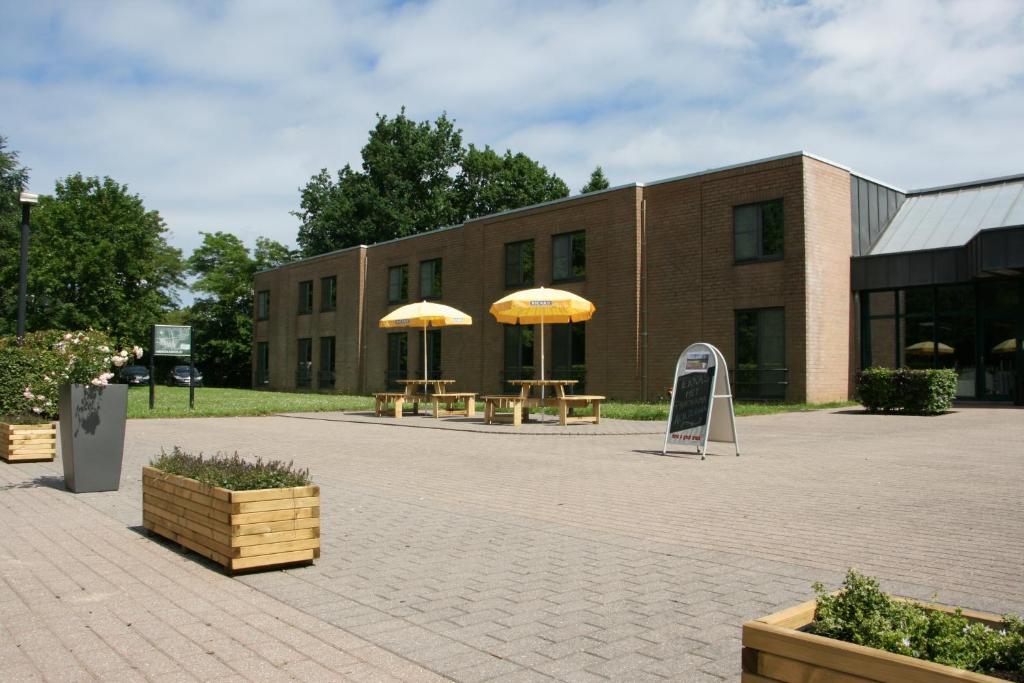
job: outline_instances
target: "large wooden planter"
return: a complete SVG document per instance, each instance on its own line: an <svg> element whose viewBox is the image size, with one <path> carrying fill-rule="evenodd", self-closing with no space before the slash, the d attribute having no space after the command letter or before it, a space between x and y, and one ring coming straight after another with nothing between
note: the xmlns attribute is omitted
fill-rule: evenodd
<svg viewBox="0 0 1024 683"><path fill-rule="evenodd" d="M27 462L50 461L54 460L56 449L56 423L20 424L0 423L0 458L8 462Z"/></svg>
<svg viewBox="0 0 1024 683"><path fill-rule="evenodd" d="M310 562L319 556L319 486L313 485L300 487L237 491L204 485L195 480L167 473L151 467L143 467L143 526L150 531L180 544L234 571Z"/></svg>
<svg viewBox="0 0 1024 683"><path fill-rule="evenodd" d="M832 681L836 683L881 682L888 683L948 683L965 681L1000 683L1000 679L947 666L812 634L803 631L813 620L816 602L813 600L763 618L747 622L743 626L742 683L750 683ZM962 614L972 621L980 622L994 628L1002 628L1003 622L1000 616L963 609ZM925 608L951 612L955 610L947 606L927 604Z"/></svg>

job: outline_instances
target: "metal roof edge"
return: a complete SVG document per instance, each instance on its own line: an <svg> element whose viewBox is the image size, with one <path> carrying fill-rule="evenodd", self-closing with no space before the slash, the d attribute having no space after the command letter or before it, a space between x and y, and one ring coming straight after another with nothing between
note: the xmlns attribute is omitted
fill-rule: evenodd
<svg viewBox="0 0 1024 683"><path fill-rule="evenodd" d="M467 220L465 223L475 222L488 220L515 213L532 210L579 199L592 197L596 195L617 191L629 188L643 187L641 183L634 182L632 183L627 183L591 192L572 195L534 204L484 215Z"/></svg>
<svg viewBox="0 0 1024 683"><path fill-rule="evenodd" d="M801 156L812 156L812 158L818 158L801 151L797 151L779 155L707 169L680 175L646 182L638 185L642 187L648 187L697 177L758 164L790 158Z"/></svg>
<svg viewBox="0 0 1024 683"><path fill-rule="evenodd" d="M990 185L1001 184L1016 181L1024 181L1024 173L970 181L960 183L917 189L911 190L907 192L907 196L912 196L979 187Z"/></svg>
<svg viewBox="0 0 1024 683"><path fill-rule="evenodd" d="M257 275L287 268L294 265L303 264L319 259L335 255L355 249L367 248L367 245L360 244L319 254L313 256L296 259L287 263L274 267L258 271L253 275Z"/></svg>

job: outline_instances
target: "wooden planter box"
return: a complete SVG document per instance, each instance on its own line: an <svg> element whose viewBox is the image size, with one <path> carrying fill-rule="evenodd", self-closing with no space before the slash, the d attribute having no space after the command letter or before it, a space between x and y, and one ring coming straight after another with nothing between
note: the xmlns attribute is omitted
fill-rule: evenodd
<svg viewBox="0 0 1024 683"><path fill-rule="evenodd" d="M8 462L27 462L50 461L54 460L56 449L56 423L18 424L0 423L0 458Z"/></svg>
<svg viewBox="0 0 1024 683"><path fill-rule="evenodd" d="M238 491L204 485L195 480L167 473L151 467L143 467L143 526L150 531L180 544L222 565L230 572L298 563L311 563L320 554L319 521L319 487L315 485L299 487Z"/></svg>
<svg viewBox="0 0 1024 683"><path fill-rule="evenodd" d="M813 621L817 601L813 600L765 617L744 623L742 634L742 683L833 681L837 683L879 682L887 683L962 683L966 681L1000 683L1000 679L906 656L824 637L801 631ZM962 609L963 617L1001 629L1004 621L997 615ZM946 606L920 603L927 608L952 613L954 609Z"/></svg>

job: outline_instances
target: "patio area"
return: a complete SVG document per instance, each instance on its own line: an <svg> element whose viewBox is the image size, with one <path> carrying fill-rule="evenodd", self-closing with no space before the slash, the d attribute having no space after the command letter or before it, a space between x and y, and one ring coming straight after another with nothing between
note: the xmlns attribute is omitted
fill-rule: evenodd
<svg viewBox="0 0 1024 683"><path fill-rule="evenodd" d="M357 414L299 414L270 417L129 421L122 489L115 493L73 495L62 490L60 462L0 466L0 505L6 528L0 539L0 679L9 680L434 680L484 681L737 680L742 622L812 597L811 582L837 583L850 565L879 577L890 592L998 612L1024 612L1024 490L1024 410L966 407L942 417L871 416L853 409L739 418L740 459L726 446L711 444L707 462L687 454L660 455L665 424L604 420L598 425L525 424L522 429L424 417L390 420ZM177 445L195 452L225 451L292 461L311 470L322 494L322 556L314 566L230 578L196 556L141 533L141 468L154 454Z"/></svg>

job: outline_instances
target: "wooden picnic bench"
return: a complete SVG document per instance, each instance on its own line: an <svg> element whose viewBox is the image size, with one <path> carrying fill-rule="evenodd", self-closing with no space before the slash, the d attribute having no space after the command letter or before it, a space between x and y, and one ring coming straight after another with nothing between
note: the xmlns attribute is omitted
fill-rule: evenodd
<svg viewBox="0 0 1024 683"><path fill-rule="evenodd" d="M480 397L484 402L484 421L487 425L500 422L510 422L515 426L520 426L523 419L528 419L528 409L525 398L520 394L509 394L505 395L485 395ZM508 410L511 409L511 413L499 413L498 410Z"/></svg>
<svg viewBox="0 0 1024 683"><path fill-rule="evenodd" d="M600 422L600 404L607 397L594 395L578 395L566 394L565 388L576 384L578 380L510 380L509 384L520 386L521 409L524 421L530 407L535 406L542 407L558 407L560 425L565 426L569 424L571 419L575 422ZM530 397L530 391L536 387L552 387L555 392L553 396L541 398ZM593 416L574 417L571 414L574 407L593 407Z"/></svg>
<svg viewBox="0 0 1024 683"><path fill-rule="evenodd" d="M446 391L442 393L431 393L430 398L433 404L433 414L435 418L440 417L442 412L441 404L447 406L443 409L444 415L463 415L470 417L475 415L476 394L469 392L450 392ZM464 408L458 409L454 407L457 403L464 402Z"/></svg>
<svg viewBox="0 0 1024 683"><path fill-rule="evenodd" d="M373 394L375 399L375 415L379 417L383 415L385 411L397 418L403 417L403 407L405 403L411 402L413 406L413 414L418 414L418 405L420 397L412 394L408 390L404 392L378 392ZM387 406L393 404L393 409L387 410Z"/></svg>

